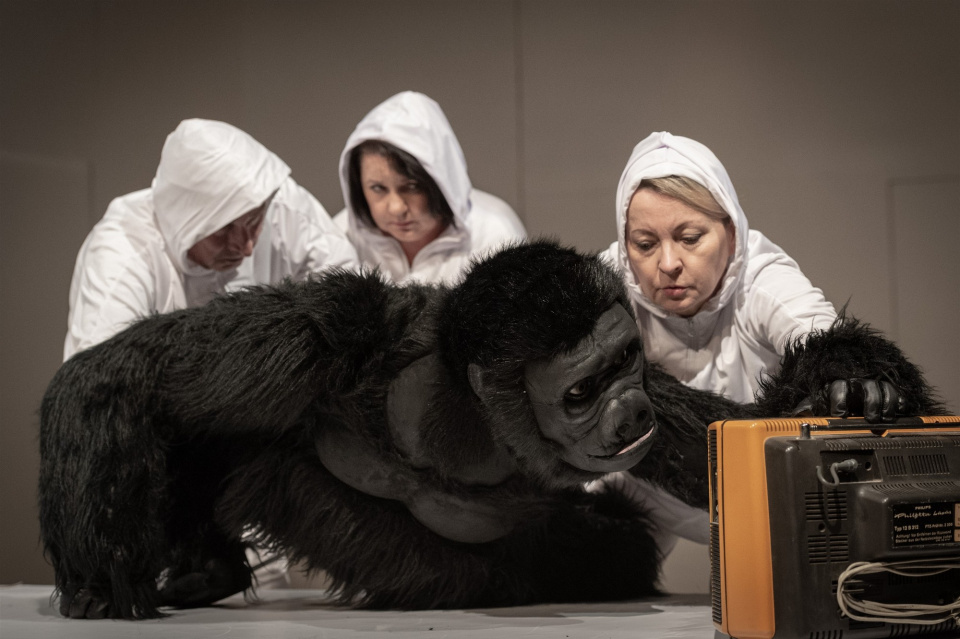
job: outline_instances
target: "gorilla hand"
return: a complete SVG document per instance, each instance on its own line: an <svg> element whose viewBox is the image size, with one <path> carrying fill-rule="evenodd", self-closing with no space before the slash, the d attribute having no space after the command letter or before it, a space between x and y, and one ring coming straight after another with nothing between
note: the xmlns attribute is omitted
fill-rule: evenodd
<svg viewBox="0 0 960 639"><path fill-rule="evenodd" d="M207 606L229 596L250 588L251 584L250 572L242 561L232 561L222 558L212 558L205 562L201 571L191 572L173 577L164 584L159 592L161 605L179 608L190 608Z"/></svg>
<svg viewBox="0 0 960 639"><path fill-rule="evenodd" d="M827 414L832 417L844 417L863 416L868 423L889 423L906 412L906 398L897 386L886 380L876 380L860 378L847 379L836 380L824 386L825 401L820 405L826 406ZM816 416L816 403L812 397L807 397L796 406L790 415L795 417L808 416Z"/></svg>
<svg viewBox="0 0 960 639"><path fill-rule="evenodd" d="M110 612L110 604L108 599L99 596L86 587L75 590L67 588L61 593L59 609L62 616L74 619L103 619L108 617Z"/></svg>
<svg viewBox="0 0 960 639"><path fill-rule="evenodd" d="M855 378L848 380L835 380L825 388L831 417L844 417L862 415L869 423L888 423L894 421L899 413L905 412L905 398L896 385L886 380L878 380Z"/></svg>

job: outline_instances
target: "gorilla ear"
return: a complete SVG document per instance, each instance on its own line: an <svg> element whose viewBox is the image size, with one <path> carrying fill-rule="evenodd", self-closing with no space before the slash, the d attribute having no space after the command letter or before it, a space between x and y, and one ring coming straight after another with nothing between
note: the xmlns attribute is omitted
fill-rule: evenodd
<svg viewBox="0 0 960 639"><path fill-rule="evenodd" d="M491 375L491 371L483 367L476 363L469 363L467 369L467 375L469 383L474 393L478 398L483 399L488 395L487 391L490 385L489 379Z"/></svg>

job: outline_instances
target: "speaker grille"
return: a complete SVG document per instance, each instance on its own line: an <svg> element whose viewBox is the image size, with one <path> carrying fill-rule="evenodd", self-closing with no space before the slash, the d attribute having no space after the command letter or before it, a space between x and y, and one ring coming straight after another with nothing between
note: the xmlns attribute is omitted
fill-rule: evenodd
<svg viewBox="0 0 960 639"><path fill-rule="evenodd" d="M718 624L722 623L722 605L719 544L719 523L712 522L710 528L711 590L712 616L714 622Z"/></svg>
<svg viewBox="0 0 960 639"><path fill-rule="evenodd" d="M916 475L945 474L949 474L949 467L947 461L946 454L939 454L915 455L909 457L910 467L912 473Z"/></svg>
<svg viewBox="0 0 960 639"><path fill-rule="evenodd" d="M808 536L807 541L808 556L810 564L831 563L845 561L849 560L849 546L848 535L834 535L819 534Z"/></svg>
<svg viewBox="0 0 960 639"><path fill-rule="evenodd" d="M847 519L847 492L841 492L821 493L817 492L808 492L804 494L806 521L834 521Z"/></svg>
<svg viewBox="0 0 960 639"><path fill-rule="evenodd" d="M907 467L903 457L901 456L888 456L883 458L883 464L885 473L889 475L907 475Z"/></svg>

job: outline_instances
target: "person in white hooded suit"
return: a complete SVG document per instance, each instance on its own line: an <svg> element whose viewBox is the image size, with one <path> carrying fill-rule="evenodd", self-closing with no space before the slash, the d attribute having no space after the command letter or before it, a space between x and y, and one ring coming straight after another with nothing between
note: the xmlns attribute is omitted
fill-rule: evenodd
<svg viewBox="0 0 960 639"><path fill-rule="evenodd" d="M275 284L288 277L298 282L328 267L359 268L355 250L318 201L290 177L290 167L251 136L228 123L199 119L186 119L166 138L153 186L113 199L105 214L88 235L79 252L70 288L68 328L64 348L64 361L77 352L106 340L133 322L150 315L203 305L216 295L256 284ZM287 561L262 548L248 553L262 587L278 586L286 583Z"/></svg>
<svg viewBox="0 0 960 639"><path fill-rule="evenodd" d="M526 236L526 231L513 209L501 199L473 187L461 147L444 113L435 101L421 93L406 91L393 96L376 107L363 118L348 139L340 158L340 180L346 206L334 219L356 247L362 264L369 268L378 267L383 276L395 282L454 283L473 258Z"/></svg>
<svg viewBox="0 0 960 639"><path fill-rule="evenodd" d="M79 250L71 285L68 330L64 347L64 360L76 352L105 340L143 316L202 305L215 295L250 285L278 282L287 277L299 281L327 267L357 268L358 262L354 248L334 224L320 203L291 177L290 167L251 136L232 125L216 121L188 118L167 137L152 187L115 198Z"/></svg>
<svg viewBox="0 0 960 639"><path fill-rule="evenodd" d="M848 315L841 316L802 272L796 262L760 232L750 229L728 174L716 156L701 142L656 131L636 145L622 174L616 196L617 239L603 255L621 270L642 338L646 358L691 388L713 392L741 404L752 404L757 416L801 415L862 416L869 422L891 422L899 415L936 415L945 410L932 396L919 370L905 359L897 346L866 324ZM614 473L600 480L646 508L657 529L661 553L667 554L679 536L704 544L709 543L708 512L690 507L676 497L629 473Z"/></svg>
<svg viewBox="0 0 960 639"><path fill-rule="evenodd" d="M656 131L635 146L620 179L616 199L617 239L603 255L621 270L641 333L646 357L690 387L710 391L740 403L753 403L763 375L775 374L785 350L813 332L830 328L838 316L834 308L801 271L797 263L759 231L750 229L730 178L720 161L706 146L692 139ZM709 539L708 513L690 507L671 495L627 473L616 473L602 480L646 507L659 531L658 543L664 555L672 549L677 535L706 545Z"/></svg>
<svg viewBox="0 0 960 639"><path fill-rule="evenodd" d="M618 184L616 204L617 239L604 255L621 269L643 338L646 356L690 387L712 391L739 402L752 403L762 374L775 372L788 344L815 330L830 328L837 316L836 311L787 254L760 232L750 229L728 173L714 154L698 141L657 131L635 146ZM714 289L700 292L665 285L688 283L690 251L685 248L683 229L668 228L668 232L681 231L675 247L679 257L669 256L668 238L652 238L647 228L629 228L645 216L642 199L645 195L672 200L682 208L693 209L650 182L675 176L688 179L704 188L719 207L720 221L733 237L732 248L716 269L717 284ZM639 248L653 250L659 283L650 281L657 277L643 276L640 261L650 261ZM708 215L694 209L691 214L705 219ZM664 273L679 269L679 276Z"/></svg>

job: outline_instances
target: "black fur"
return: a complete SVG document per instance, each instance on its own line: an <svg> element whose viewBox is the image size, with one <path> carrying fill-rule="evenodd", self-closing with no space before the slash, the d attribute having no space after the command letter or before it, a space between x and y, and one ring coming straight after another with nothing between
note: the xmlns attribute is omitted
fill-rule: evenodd
<svg viewBox="0 0 960 639"><path fill-rule="evenodd" d="M905 415L942 415L946 410L925 380L920 369L907 360L897 345L883 337L880 332L854 317L848 317L843 309L830 330L816 331L788 346L778 372L762 379L757 404L757 411L764 415L775 415L790 406L795 407L806 398L812 399L814 415L829 415L827 388L831 381L858 378L890 381L900 389L906 401Z"/></svg>
<svg viewBox="0 0 960 639"><path fill-rule="evenodd" d="M659 560L643 516L616 496L585 494L579 487L580 475L552 477L555 459L518 459L519 473L492 487L464 485L447 472L481 459L499 445L526 457L556 455L543 441L520 399L506 423L522 432L499 432L492 421L505 416L481 406L465 381L465 363L480 360L459 324L481 316L514 318L514 325L527 331L516 342L502 326L481 354L493 354L502 374L516 376L525 359L570 347L591 331L596 316L623 294L616 277L596 261L548 243L508 249L484 264L457 289L388 286L374 274L331 273L308 282L256 288L216 299L206 306L148 318L66 362L51 382L41 408L40 520L45 550L54 566L65 616L156 617L161 604L202 605L225 595L232 577L235 592L250 584L237 548L244 527L257 527L263 542L330 573L342 603L399 608L450 607L633 597L654 593ZM423 485L496 506L507 521L521 521L509 535L490 543L470 544L446 540L417 522L400 502L377 498L349 488L326 471L314 451L319 431L334 426L358 434L390 465ZM391 440L384 410L389 384L405 366L438 349L447 363L423 434L431 465L414 469ZM571 288L556 316L576 319L531 331L524 307L497 302L503 285L529 291L539 287ZM207 597L183 597L177 587L157 592L160 575L169 583L202 574ZM550 260L575 279L551 276ZM579 301L592 296L602 298L586 309Z"/></svg>
<svg viewBox="0 0 960 639"><path fill-rule="evenodd" d="M215 299L206 306L143 319L113 338L69 359L53 378L41 408L40 526L45 550L54 567L64 615L78 617L156 618L162 605L204 605L250 586L250 571L243 558L242 531L253 525L261 542L330 575L340 603L379 608L463 607L633 598L654 593L660 560L645 517L617 495L584 493L579 483L597 476L560 461L556 444L541 436L523 391L523 365L567 351L592 331L598 317L614 303L629 309L619 276L594 258L542 242L508 249L478 264L458 287L392 286L372 274L330 273L305 283L260 287ZM633 471L696 505L706 506L705 424L720 418L788 414L804 392L821 387L819 364L797 365L815 352L818 337L788 354L782 376L767 380L760 403L747 407L686 387L654 366L646 366L645 387L657 414L661 434L652 452ZM491 506L514 529L497 540L473 544L447 540L418 522L401 501L370 496L341 482L320 462L315 444L328 429L346 430L362 439L399 481ZM385 409L390 384L405 368L429 354L439 354L443 365L421 435L425 463L415 464L391 436ZM505 449L517 471L496 485L477 485L457 479L457 472ZM471 392L465 368L478 363L494 372L497 392L488 405ZM917 409L936 408L904 359L880 369L916 391ZM886 351L890 344L869 332L860 336Z"/></svg>
<svg viewBox="0 0 960 639"><path fill-rule="evenodd" d="M859 378L891 381L905 399L901 415L944 415L947 410L924 379L920 369L907 359L897 345L864 322L848 316L843 308L830 330L820 330L798 339L788 347L777 373L761 377L755 404L739 404L714 394L694 390L683 385L656 365L648 364L645 388L660 421L669 425L648 455L631 472L661 486L690 504L706 508L708 501L708 484L705 424L722 419L789 417L805 399L812 399L812 415L825 416L831 414L826 390L831 381Z"/></svg>

